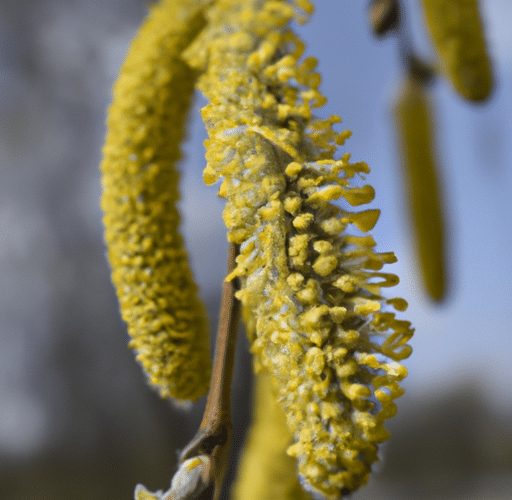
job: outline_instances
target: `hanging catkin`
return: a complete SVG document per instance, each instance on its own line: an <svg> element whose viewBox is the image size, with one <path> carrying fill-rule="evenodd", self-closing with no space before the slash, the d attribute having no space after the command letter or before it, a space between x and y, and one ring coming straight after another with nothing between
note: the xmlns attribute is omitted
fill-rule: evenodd
<svg viewBox="0 0 512 500"><path fill-rule="evenodd" d="M176 164L180 158L179 144L184 135L185 123L197 75L180 58L181 53L205 24L200 2L166 0L152 7L150 14L133 41L114 88L114 98L108 114L107 125L108 129L101 167L103 191L101 205L104 212L105 239L123 319L127 322L133 348L151 384L157 387L162 397L194 401L206 393L209 385L210 369L209 343L205 311L188 265L187 253L178 230L180 219L176 204L179 196Z"/></svg>

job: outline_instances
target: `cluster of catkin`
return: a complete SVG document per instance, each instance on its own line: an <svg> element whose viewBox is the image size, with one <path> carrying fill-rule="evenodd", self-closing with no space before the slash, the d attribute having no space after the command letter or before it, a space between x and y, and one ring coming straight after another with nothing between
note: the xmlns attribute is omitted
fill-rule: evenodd
<svg viewBox="0 0 512 500"><path fill-rule="evenodd" d="M446 263L446 224L442 189L435 144L435 130L429 88L436 73L447 80L460 96L470 102L482 102L490 97L493 87L493 79L491 65L486 46L482 21L477 0L422 0L423 10L429 34L438 57L438 62L435 68L425 64L416 57L405 34L406 30L400 24L397 0L376 0L375 4L379 3L379 13L388 12L388 23L384 22L385 15L381 17L382 35L385 30L383 26L398 28L395 32L398 36L406 73L395 103L394 112L398 132L407 197L410 209L412 231L415 236L419 267L426 292L433 301L441 301L446 297L449 275ZM395 23L389 22L392 17Z"/></svg>
<svg viewBox="0 0 512 500"><path fill-rule="evenodd" d="M396 261L393 253L377 253L370 232L380 212L354 209L373 200L374 188L361 182L370 169L364 162L352 163L349 154L339 150L351 133L335 129L340 117L318 118L324 100L314 57L303 58L304 45L291 28L292 21L304 22L313 9L307 0L162 0L153 9L132 45L114 90L102 166L105 233L113 279L136 354L150 381L164 397L194 401L208 390L210 361L206 320L178 230L178 176L175 169L192 93L198 88L209 102L201 112L207 129L205 183L221 182L218 194L227 200L224 215L229 241L240 246L236 269L226 278L241 281L237 297L241 301L258 379L256 415L234 494L236 498L272 498L271 491L282 491L281 498L301 498L305 491L331 500L365 485L378 452L378 445L389 437L383 422L397 411L393 400L404 392L399 383L407 374L400 362L410 354L411 323L396 318L391 309L403 312L408 304L401 298L384 299L380 290L398 283L396 276L382 271L384 264ZM431 133L423 83L411 69L396 108L405 161L409 164L415 224L418 229L425 279L432 296L439 299L444 292L442 261L442 219L430 137ZM442 70L462 95L477 100L487 97L493 85L476 1L424 0L427 21L442 61ZM267 431L273 444L265 449L257 437ZM261 404L270 409L263 419ZM269 484L273 477L281 490ZM270 479L265 490L262 478Z"/></svg>

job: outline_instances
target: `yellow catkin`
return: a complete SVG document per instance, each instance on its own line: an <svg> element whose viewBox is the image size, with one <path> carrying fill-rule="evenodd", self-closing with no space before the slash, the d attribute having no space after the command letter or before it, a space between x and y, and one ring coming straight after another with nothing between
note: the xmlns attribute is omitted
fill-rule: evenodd
<svg viewBox="0 0 512 500"><path fill-rule="evenodd" d="M254 395L252 424L247 437L239 464L236 481L233 486L232 495L234 500L308 500L312 498L302 489L298 480L296 461L285 452L293 440L282 409L277 403L271 385L271 380L268 374L261 373L256 375Z"/></svg>
<svg viewBox="0 0 512 500"><path fill-rule="evenodd" d="M187 254L178 229L180 218L176 205L178 198L178 174L174 166L180 158L179 143L183 137L185 120L194 89L196 74L180 58L181 53L205 24L201 3L193 0L165 0L153 7L133 42L113 90L113 101L108 113L106 139L101 167L103 193L101 202L108 256L123 318L127 323L133 347L150 383L157 388L161 396L184 400L196 400L206 393L209 385L210 369L209 343L205 311L189 268Z"/></svg>
<svg viewBox="0 0 512 500"><path fill-rule="evenodd" d="M455 88L461 95L470 100L479 101L486 99L490 95L493 85L493 80L491 64L487 52L483 27L478 4L478 0L423 0L424 9L426 22L435 47L440 57L443 70Z"/></svg>
<svg viewBox="0 0 512 500"><path fill-rule="evenodd" d="M294 441L287 452L297 459L300 482L307 491L333 500L367 483L373 461L377 461L378 444L390 437L383 422L397 412L393 399L403 393L398 382L406 376L406 369L397 362L409 356L411 349L407 344L412 334L410 323L385 310L387 303L403 310L406 302L398 300L385 301L380 288L398 283L396 276L380 271L384 264L396 261L393 253L376 254L374 238L364 233L372 228L378 217L376 211L357 213L349 207L369 203L375 194L371 185L356 185L370 171L366 163L351 163L349 154L338 155L336 146L343 145L350 133L333 131L332 126L342 121L336 115L322 120L312 113L326 102L318 89L321 80L314 57L302 58L304 45L290 29L292 19L302 20L311 9L311 4L272 0L218 0L207 13L208 26L183 55L194 68L204 71L197 85L210 102L201 112L207 128L205 182L209 184L222 180L219 193L227 199L224 215L229 240L241 245L236 268L229 278L240 277L241 289L236 295L243 303L244 317L249 324L255 366L270 373Z"/></svg>
<svg viewBox="0 0 512 500"><path fill-rule="evenodd" d="M410 208L413 230L416 237L416 245L421 273L426 289L432 300L441 301L446 291L444 235L444 227L441 192L436 166L433 143L434 139L428 96L423 85L415 80L413 76L409 76L404 83L395 106L395 117L400 141L404 174Z"/></svg>

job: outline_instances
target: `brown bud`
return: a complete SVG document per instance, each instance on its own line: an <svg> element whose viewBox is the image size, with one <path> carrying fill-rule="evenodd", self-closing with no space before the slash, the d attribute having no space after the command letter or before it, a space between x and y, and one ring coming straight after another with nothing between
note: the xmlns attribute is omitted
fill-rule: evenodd
<svg viewBox="0 0 512 500"><path fill-rule="evenodd" d="M397 0L373 0L370 6L368 15L369 17L369 22L375 35L381 37L399 28L400 20L400 14L398 2Z"/></svg>

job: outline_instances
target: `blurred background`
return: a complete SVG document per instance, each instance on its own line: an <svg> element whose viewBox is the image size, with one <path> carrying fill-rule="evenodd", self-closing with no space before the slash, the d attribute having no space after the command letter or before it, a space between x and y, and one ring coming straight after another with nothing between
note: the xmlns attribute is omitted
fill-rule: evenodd
<svg viewBox="0 0 512 500"><path fill-rule="evenodd" d="M204 400L189 413L173 409L148 388L127 344L105 258L101 224L99 163L111 88L130 42L147 11L147 0L0 0L0 500L123 500L131 498L138 481L152 490L167 489L176 463L176 451L188 442L199 426ZM405 394L398 402L399 413L388 425L394 437L383 447L381 465L366 488L353 495L353 499L512 499L512 313L512 267L509 254L512 247L512 31L512 3L507 0L481 1L496 81L495 93L486 105L470 105L456 95L446 82L437 81L432 90L448 232L449 293L444 303L436 306L425 297L416 264L406 208L391 106L403 77L396 39L374 40L367 24L367 2L344 2L321 0L309 24L299 28L309 54L318 57L323 80L322 91L330 99L322 115L340 114L353 135L345 147L355 161L366 160L372 169L368 180L378 191L373 205L383 211L373 235L380 251L393 250L400 261L388 268L400 276L401 284L391 292L407 299L411 307L402 315L416 326ZM197 112L204 103L199 95L192 113L182 170L183 229L196 275L215 332L227 247L221 215L223 203L202 181L205 133ZM250 416L250 360L244 335L240 339L234 389L235 462ZM433 59L416 0L404 1L415 47L429 60Z"/></svg>

